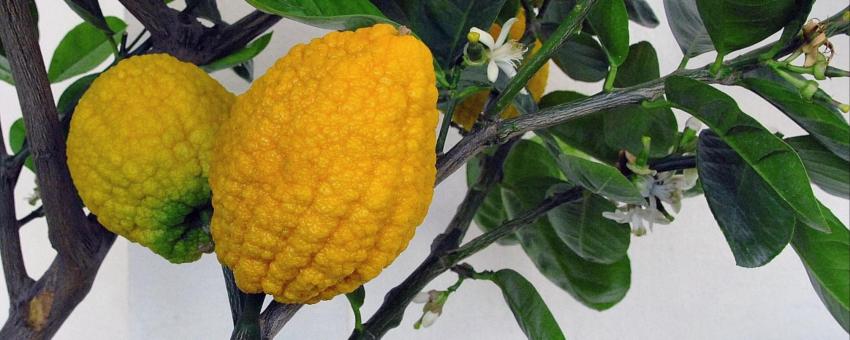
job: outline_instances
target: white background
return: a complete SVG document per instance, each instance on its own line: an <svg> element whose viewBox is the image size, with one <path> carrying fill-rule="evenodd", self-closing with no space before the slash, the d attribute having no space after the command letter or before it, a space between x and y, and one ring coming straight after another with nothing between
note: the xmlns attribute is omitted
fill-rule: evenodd
<svg viewBox="0 0 850 340"><path fill-rule="evenodd" d="M645 237L631 239L632 286L624 301L606 312L597 312L584 307L540 275L519 247L493 246L468 260L479 270L513 268L528 277L542 294L569 339L846 339L847 335L830 316L813 291L800 262L790 247L768 265L757 269L738 268L702 197L686 201L681 214L672 225L659 227ZM60 339L228 339L231 322L219 266L213 255L196 263L177 266L168 263L145 249L119 238L106 260L92 290L56 335ZM388 339L522 339L523 335L497 289L491 283L469 281L447 303L443 315L432 328L416 331L411 327L420 314L419 306L409 307L401 326L387 334ZM405 252L376 279L366 285L367 297L363 312L367 318L381 303L384 293L403 279L426 255L431 241L447 224L466 189L461 170L438 187L429 214ZM342 339L350 333L353 321L347 303L343 297L301 309L278 338L295 339ZM81 20L58 0L39 0L42 50L47 61L64 33ZM275 28L272 43L255 62L257 76L294 45L306 42L326 32L283 19ZM673 71L682 56L667 26L661 0L651 0L650 4L662 22L656 30L633 25L631 41L649 40L659 52L663 74ZM45 224L41 220L27 225L21 233L27 268L35 278L46 269L54 254L47 241ZM737 88L728 88L744 109L771 128L794 136L803 131L759 97ZM0 112L4 132L21 113L13 87L0 84ZM600 84L573 83L554 68L548 90L569 89L591 94L599 90ZM33 175L25 169L16 192L19 217L33 209L24 199L33 192ZM226 20L232 21L251 10L242 1L219 1ZM816 4L813 17L825 18L847 5L846 1L822 0ZM850 51L846 35L833 40L838 53L833 65L847 70ZM815 191L846 224L849 216L847 201ZM841 102L848 102L848 80L839 79L825 82L824 88ZM225 70L214 75L236 94L244 91L248 85ZM100 2L107 15L125 16L117 0L105 0ZM445 289L456 277L447 273L429 285L429 289ZM4 293L0 294L0 318L6 318L8 299ZM700 66L714 59L710 54L691 60L691 66ZM53 86L55 98L71 82L67 81ZM131 19L131 36L141 28ZM480 233L473 226L468 239Z"/></svg>

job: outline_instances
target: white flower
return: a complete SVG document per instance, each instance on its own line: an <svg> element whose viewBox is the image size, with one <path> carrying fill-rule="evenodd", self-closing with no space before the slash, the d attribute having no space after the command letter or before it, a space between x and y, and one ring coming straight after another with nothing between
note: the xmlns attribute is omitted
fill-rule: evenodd
<svg viewBox="0 0 850 340"><path fill-rule="evenodd" d="M489 60L487 68L487 75L489 80L495 83L498 78L499 70L503 71L510 79L516 75L516 70L526 51L526 47L514 40L508 40L508 35L512 26L518 19L512 18L505 22L497 39L495 39L487 32L475 27L471 28L469 32L476 33L479 37L479 42L488 48L487 55Z"/></svg>
<svg viewBox="0 0 850 340"><path fill-rule="evenodd" d="M431 299L431 294L427 292L418 292L414 297L412 301L414 303L420 304L424 304L430 301Z"/></svg>
<svg viewBox="0 0 850 340"><path fill-rule="evenodd" d="M603 217L607 218L621 224L626 223L630 224L632 231L636 236L642 236L646 234L647 230L644 221L648 222L649 229L652 230L652 228L655 223L664 224L668 224L670 221L660 212L656 209L652 208L644 207L637 205L627 205L617 209L613 212L602 212Z"/></svg>
<svg viewBox="0 0 850 340"><path fill-rule="evenodd" d="M638 186L643 196L649 198L650 208L656 208L656 199L669 204L673 207L674 212L679 212L681 208L681 201L683 192L690 189L696 184L697 174L695 169L688 169L681 175L675 175L674 172L663 172L654 177L650 176L641 176L638 180Z"/></svg>
<svg viewBox="0 0 850 340"><path fill-rule="evenodd" d="M440 315L439 313L430 311L426 311L420 320L420 325L423 327L428 327L432 325L437 319Z"/></svg>

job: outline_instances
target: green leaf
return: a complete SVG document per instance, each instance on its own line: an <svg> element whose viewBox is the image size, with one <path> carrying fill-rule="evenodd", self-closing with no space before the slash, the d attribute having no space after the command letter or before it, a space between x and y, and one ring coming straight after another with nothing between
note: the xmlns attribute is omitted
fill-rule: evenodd
<svg viewBox="0 0 850 340"><path fill-rule="evenodd" d="M265 49L271 40L273 31L261 36L245 46L245 47L227 56L221 58L203 66L204 70L211 72L235 67L255 57Z"/></svg>
<svg viewBox="0 0 850 340"><path fill-rule="evenodd" d="M556 178L561 177L561 172L555 160L540 142L525 139L527 140L520 140L512 149L506 158L504 166L503 183L519 183L527 178L536 177L551 177Z"/></svg>
<svg viewBox="0 0 850 340"><path fill-rule="evenodd" d="M552 59L561 70L571 78L575 80L587 82L595 82L604 79L608 71L609 65L606 55L599 43L589 34L580 32L570 37L561 47L556 50L552 57ZM543 26L544 33L549 26ZM554 30L556 26L553 26L547 29Z"/></svg>
<svg viewBox="0 0 850 340"><path fill-rule="evenodd" d="M741 157L715 134L708 130L700 133L697 157L697 167L704 192L710 208L731 249L737 264L742 267L758 267L766 264L782 251L791 239L795 225L794 213L766 182L747 165Z"/></svg>
<svg viewBox="0 0 850 340"><path fill-rule="evenodd" d="M48 75L49 80L54 83L64 80L89 71L101 64L112 54L112 47L105 33L90 23L85 22L78 25L66 34L57 47L51 60ZM116 44L120 42L121 36L127 25L121 19L114 17L109 17L105 19L114 33L113 39Z"/></svg>
<svg viewBox="0 0 850 340"><path fill-rule="evenodd" d="M344 1L332 0L246 0L249 4L262 11L291 19L309 25L326 29L337 30L352 30L363 27L371 26L378 23L392 23L378 9L367 0L348 0Z"/></svg>
<svg viewBox="0 0 850 340"><path fill-rule="evenodd" d="M725 55L733 51L750 46L757 43L783 28L794 16L796 9L796 0L696 0L699 12L706 29L718 53Z"/></svg>
<svg viewBox="0 0 850 340"><path fill-rule="evenodd" d="M628 14L623 0L598 0L588 15L588 21L598 37L611 65L618 66L624 62L628 54L629 44Z"/></svg>
<svg viewBox="0 0 850 340"><path fill-rule="evenodd" d="M448 70L452 68L462 55L463 49L467 42L466 37L471 27L476 27L487 30L496 19L503 7L505 0L412 0L404 1L376 0L376 5L390 18L396 22L406 26L422 39L431 50L435 58L444 69Z"/></svg>
<svg viewBox="0 0 850 340"><path fill-rule="evenodd" d="M725 143L729 144L746 162L757 173L783 198L806 224L818 230L829 230L809 184L809 179L801 160L794 150L752 118L741 111L734 100L722 92L704 83L687 78L676 76L667 79L665 83L667 98L674 106L690 113L713 129Z"/></svg>
<svg viewBox="0 0 850 340"><path fill-rule="evenodd" d="M496 184L491 190L485 198L475 215L474 220L477 226L485 232L492 230L501 225L508 219L501 199L500 185ZM477 182L480 171L481 161L484 156L482 153L468 161L466 166L467 184L470 188ZM508 235L496 241L500 244L505 245L510 245L517 244L518 241L515 235Z"/></svg>
<svg viewBox="0 0 850 340"><path fill-rule="evenodd" d="M802 160L810 177L811 181L817 185L826 192L846 199L850 199L850 163L836 156L828 150L823 147L816 139L810 136L799 136L784 140L794 148Z"/></svg>
<svg viewBox="0 0 850 340"><path fill-rule="evenodd" d="M248 60L231 68L235 74L244 80L250 83L254 80L254 73L253 60Z"/></svg>
<svg viewBox="0 0 850 340"><path fill-rule="evenodd" d="M73 113L80 99L88 89L92 83L99 75L99 73L84 76L79 78L70 85L66 89L59 98L57 106L57 110L60 116L65 116Z"/></svg>
<svg viewBox="0 0 850 340"><path fill-rule="evenodd" d="M558 164L571 182L578 184L593 193L598 194L619 202L634 204L641 204L645 203L644 198L634 184L630 181L618 170L612 166L570 155L561 153L558 158L559 158Z"/></svg>
<svg viewBox="0 0 850 340"><path fill-rule="evenodd" d="M11 125L9 133L9 142L11 150L14 154L19 153L23 148L24 142L26 138L26 131L23 119L19 118ZM27 168L33 171L35 170L33 161L32 156L28 156L24 163Z"/></svg>
<svg viewBox="0 0 850 340"><path fill-rule="evenodd" d="M98 0L65 0L69 7L86 22L94 26L108 34L118 33L108 23L103 14L100 6Z"/></svg>
<svg viewBox="0 0 850 340"><path fill-rule="evenodd" d="M659 21L651 7L645 0L626 0L625 4L629 19L634 22L644 27L653 28L659 26Z"/></svg>
<svg viewBox="0 0 850 340"><path fill-rule="evenodd" d="M561 240L569 246L571 250L584 259L593 262L605 264L612 264L621 260L626 256L630 241L630 230L628 226L613 221L602 216L602 212L611 212L616 210L616 205L612 203L603 197L586 192L581 200L564 204L549 211L547 215L550 223Z"/></svg>
<svg viewBox="0 0 850 340"><path fill-rule="evenodd" d="M610 163L616 162L618 157L619 150L610 147L605 141L605 134L598 131L604 131L604 121L601 113L593 115L590 115L572 120L566 123L552 127L546 130L564 143L597 159ZM553 91L541 98L540 105L541 109L572 102L586 98L586 96L577 92L567 91Z"/></svg>
<svg viewBox="0 0 850 340"><path fill-rule="evenodd" d="M771 103L783 112L809 133L828 149L845 160L850 160L850 126L844 118L836 115L828 108L813 102L807 101L800 97L799 93L788 89L781 85L769 80L757 78L746 78L743 83L746 87Z"/></svg>
<svg viewBox="0 0 850 340"><path fill-rule="evenodd" d="M691 58L702 54L714 50L714 46L700 16L697 6L696 0L664 0L664 6L669 25L674 36L682 52L686 57Z"/></svg>
<svg viewBox="0 0 850 340"><path fill-rule="evenodd" d="M776 42L768 55L771 58L799 34L809 15L816 0L796 0L796 8L791 19L785 26L779 41Z"/></svg>
<svg viewBox="0 0 850 340"><path fill-rule="evenodd" d="M520 274L510 269L504 269L488 275L488 279L495 283L500 288L504 298L520 327L528 339L551 340L565 339L563 333L554 317L543 299L532 284Z"/></svg>
<svg viewBox="0 0 850 340"><path fill-rule="evenodd" d="M585 260L576 254L563 242L547 219L543 218L520 230L517 234L523 249L541 273L558 286L569 293L580 302L595 310L606 310L622 300L629 288L631 272L628 256L613 264L601 264ZM512 218L523 212L536 206L544 197L549 188L564 182L554 178L526 178L521 184L502 187L502 197L508 216Z"/></svg>
<svg viewBox="0 0 850 340"><path fill-rule="evenodd" d="M638 85L642 83L654 80L660 78L660 68L657 54L653 46L648 42L642 41L630 46L627 57L624 62L619 68L614 83L615 87L623 88Z"/></svg>
<svg viewBox="0 0 850 340"><path fill-rule="evenodd" d="M506 0L497 18L497 21L500 25L510 19L515 18L518 12L521 7L520 0Z"/></svg>
<svg viewBox="0 0 850 340"><path fill-rule="evenodd" d="M850 332L850 234L845 226L825 207L821 206L827 217L831 233L827 234L804 228L798 228L791 243L805 266L815 290L827 308L833 316L846 331Z"/></svg>

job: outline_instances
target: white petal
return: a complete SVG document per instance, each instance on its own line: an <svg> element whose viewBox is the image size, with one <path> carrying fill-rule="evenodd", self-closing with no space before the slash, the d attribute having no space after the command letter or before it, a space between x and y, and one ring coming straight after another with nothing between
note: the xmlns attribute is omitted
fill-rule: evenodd
<svg viewBox="0 0 850 340"><path fill-rule="evenodd" d="M494 60L490 60L490 61L487 68L487 75L489 80L494 83L497 81L499 72L499 68L497 64Z"/></svg>
<svg viewBox="0 0 850 340"><path fill-rule="evenodd" d="M495 42L492 36L489 32L487 32L475 27L474 27L470 29L470 32L474 32L479 34L479 42L483 44L492 50L496 47Z"/></svg>
<svg viewBox="0 0 850 340"><path fill-rule="evenodd" d="M630 222L630 217L628 214L618 210L617 210L613 212L603 212L602 215L603 217L614 221L621 224Z"/></svg>
<svg viewBox="0 0 850 340"><path fill-rule="evenodd" d="M517 73L515 68L514 65L508 62L501 61L499 60L495 60L496 63L499 68L506 74L508 78L513 78L516 74Z"/></svg>
<svg viewBox="0 0 850 340"><path fill-rule="evenodd" d="M412 301L413 303L422 304L427 303L430 299L430 294L426 292L418 292L414 297Z"/></svg>
<svg viewBox="0 0 850 340"><path fill-rule="evenodd" d="M685 169L683 172L683 182L681 186L681 190L689 190L695 186L698 180L698 173L697 169L693 168L691 169Z"/></svg>
<svg viewBox="0 0 850 340"><path fill-rule="evenodd" d="M516 18L512 18L508 20L503 24L503 25L498 38L496 41L496 46L502 46L506 41L509 33L513 24L517 22L519 20Z"/></svg>
<svg viewBox="0 0 850 340"><path fill-rule="evenodd" d="M428 327L434 324L434 323L440 315L440 314L429 311L426 311L421 320L421 326L424 327Z"/></svg>

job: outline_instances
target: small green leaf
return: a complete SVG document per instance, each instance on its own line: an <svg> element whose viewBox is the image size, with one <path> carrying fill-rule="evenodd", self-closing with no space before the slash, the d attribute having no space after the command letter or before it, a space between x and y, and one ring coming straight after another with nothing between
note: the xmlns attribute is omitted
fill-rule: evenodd
<svg viewBox="0 0 850 340"><path fill-rule="evenodd" d="M699 12L706 29L718 53L725 55L733 51L747 47L759 42L783 28L794 16L797 0L696 0Z"/></svg>
<svg viewBox="0 0 850 340"><path fill-rule="evenodd" d="M782 251L791 239L795 226L795 217L793 212L768 184L751 169L738 154L713 133L707 130L701 133L697 153L699 177L709 206L731 249L737 264L742 267L758 267L766 264Z"/></svg>
<svg viewBox="0 0 850 340"><path fill-rule="evenodd" d="M615 201L633 204L643 204L645 201L639 190L618 170L612 166L600 163L574 156L560 153L558 163L570 181L579 185L596 194L604 196Z"/></svg>
<svg viewBox="0 0 850 340"><path fill-rule="evenodd" d="M560 69L564 71L569 77L575 80L587 82L595 82L604 79L608 71L609 65L606 55L599 43L589 34L580 32L570 37L553 55L552 59ZM548 26L542 26L545 33ZM554 26L549 29L554 30L556 26Z"/></svg>
<svg viewBox="0 0 850 340"><path fill-rule="evenodd" d="M467 35L471 27L477 27L487 31L496 19L504 6L506 0L415 0L403 1L379 0L375 3L388 17L399 24L407 26L430 48L435 58L444 69L448 70L455 66L462 54L467 41Z"/></svg>
<svg viewBox="0 0 850 340"><path fill-rule="evenodd" d="M612 264L623 259L626 255L629 246L631 233L629 227L601 216L603 212L612 212L616 210L616 205L602 197L586 192L581 200L564 204L551 210L547 215L550 223L559 237L569 246L572 251L586 260L604 264Z"/></svg>
<svg viewBox="0 0 850 340"><path fill-rule="evenodd" d="M245 46L245 47L227 56L221 58L203 66L204 70L211 72L230 68L238 66L255 57L265 49L271 40L273 31L261 36Z"/></svg>
<svg viewBox="0 0 850 340"><path fill-rule="evenodd" d="M626 0L625 3L629 19L634 22L645 27L652 28L659 26L659 21L651 7L645 0Z"/></svg>
<svg viewBox="0 0 850 340"><path fill-rule="evenodd" d="M760 176L783 198L806 224L818 230L829 230L821 213L809 183L809 179L802 162L794 150L780 139L765 129L762 125L739 109L734 99L707 84L687 78L676 76L667 79L665 83L667 98L676 107L688 112L709 126L723 141L731 146L746 162Z"/></svg>
<svg viewBox="0 0 850 340"><path fill-rule="evenodd" d="M48 75L49 80L54 83L64 80L89 71L101 64L112 54L112 47L105 33L90 23L85 22L78 25L66 34L57 47L51 60ZM116 32L113 38L115 43L120 43L121 35L126 28L126 24L121 19L114 17L107 17L106 20L112 30Z"/></svg>
<svg viewBox="0 0 850 340"><path fill-rule="evenodd" d="M786 114L790 118L807 131L828 149L844 160L850 160L850 126L844 118L836 115L828 108L814 102L809 102L800 97L799 93L788 89L781 85L769 80L757 78L745 78L743 85L771 103Z"/></svg>
<svg viewBox="0 0 850 340"><path fill-rule="evenodd" d="M624 62L628 54L629 44L628 14L623 0L599 0L591 10L588 16L588 21L596 34L608 58L609 63L613 65L618 66Z"/></svg>
<svg viewBox="0 0 850 340"><path fill-rule="evenodd" d="M784 140L794 148L802 160L811 179L811 181L830 194L841 197L846 199L850 199L850 163L836 156L820 144L816 139L811 136L799 136Z"/></svg>
<svg viewBox="0 0 850 340"><path fill-rule="evenodd" d="M242 79L248 82L253 82L254 78L254 73L253 60L248 60L231 68L234 73Z"/></svg>
<svg viewBox="0 0 850 340"><path fill-rule="evenodd" d="M24 142L26 138L26 131L23 119L19 118L11 125L9 133L9 142L11 150L15 154L19 153L23 148ZM24 164L26 167L32 171L35 171L34 163L32 157L33 156L28 156Z"/></svg>
<svg viewBox="0 0 850 340"><path fill-rule="evenodd" d="M614 84L617 87L623 88L638 85L642 83L654 80L660 78L660 68L657 53L653 46L648 42L642 41L630 46L627 57L624 62L619 68Z"/></svg>
<svg viewBox="0 0 850 340"><path fill-rule="evenodd" d="M613 306L621 300L629 289L631 272L628 256L613 264L601 264L585 260L573 252L559 237L547 218L541 218L531 225L525 227L517 233L523 249L541 273L558 286L570 294L580 302L593 309L604 310ZM513 218L523 212L536 206L543 199L551 187L564 183L557 178L527 178L521 183L509 186L505 185L502 189L502 198L509 217Z"/></svg>
<svg viewBox="0 0 850 340"><path fill-rule="evenodd" d="M332 0L246 0L249 4L262 11L291 19L309 25L326 29L337 30L353 30L358 28L371 26L378 23L392 23L376 7L367 0L348 0L344 1Z"/></svg>
<svg viewBox="0 0 850 340"><path fill-rule="evenodd" d="M696 0L664 0L664 5L668 23L676 41L685 56L689 58L697 56L714 49L711 39L704 25L699 13Z"/></svg>
<svg viewBox="0 0 850 340"><path fill-rule="evenodd" d="M538 340L552 340L565 339L563 333L554 317L543 299L532 284L520 274L510 269L503 269L489 275L488 279L495 283L500 288L504 298L520 327L528 339Z"/></svg>
<svg viewBox="0 0 850 340"><path fill-rule="evenodd" d="M66 89L59 98L57 106L57 110L60 115L64 116L72 114L76 107L80 99L90 86L95 79L101 74L98 73L87 75L79 78L70 85Z"/></svg>
<svg viewBox="0 0 850 340"><path fill-rule="evenodd" d="M835 319L846 331L850 333L850 234L845 226L826 207L820 206L826 215L831 233L824 233L805 228L798 228L791 243L804 264L816 292Z"/></svg>

